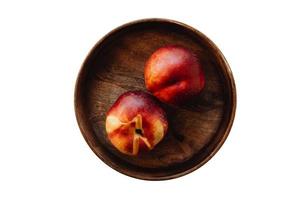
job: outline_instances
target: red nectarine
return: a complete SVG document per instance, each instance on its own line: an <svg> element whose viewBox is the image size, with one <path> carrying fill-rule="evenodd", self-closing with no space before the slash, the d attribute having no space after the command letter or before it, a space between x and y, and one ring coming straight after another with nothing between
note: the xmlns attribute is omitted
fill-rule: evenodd
<svg viewBox="0 0 300 200"><path fill-rule="evenodd" d="M161 141L167 132L168 124L166 115L163 109L159 105L157 101L150 95L140 91L134 91L132 92L127 92L121 95L116 101L107 113L106 122L106 130L108 138L117 149L123 153L130 155L137 155L140 150L150 150Z"/></svg>
<svg viewBox="0 0 300 200"><path fill-rule="evenodd" d="M203 88L205 83L204 74L201 64L195 55L192 51L186 48L181 46L172 45L168 46L162 47L155 51L150 57L146 63L144 76L147 89L153 93L158 99L166 103L175 104L180 104L198 95Z"/></svg>

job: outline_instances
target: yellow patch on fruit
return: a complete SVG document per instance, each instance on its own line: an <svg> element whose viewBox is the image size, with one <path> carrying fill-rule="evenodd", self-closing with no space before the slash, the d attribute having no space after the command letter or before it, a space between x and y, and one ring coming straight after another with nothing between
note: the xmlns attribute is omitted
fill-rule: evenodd
<svg viewBox="0 0 300 200"><path fill-rule="evenodd" d="M142 140L149 149L153 149L154 146L161 141L164 135L164 128L163 124L160 120L156 120L153 125L153 128L154 140L152 144L150 144L147 138L143 136L144 131L143 128L143 121L142 116L139 114L136 116L130 121L126 123L125 122L121 122L116 116L112 115L107 116L106 123L106 131L108 135L112 133L122 127L126 129L123 130L126 131L128 135L129 135L133 136L132 147L132 152L128 152L126 149L126 145L128 144L128 138L126 137L122 137L118 134L111 138L110 139L112 144L120 151L125 154L132 155L137 155L139 151L140 144L140 140ZM136 126L131 126L132 123L136 124L134 125ZM127 128L123 127L126 126ZM138 130L139 132L136 131Z"/></svg>
<svg viewBox="0 0 300 200"><path fill-rule="evenodd" d="M164 136L164 127L161 121L160 120L156 120L154 123L154 129L153 127L154 134L154 138L153 145L155 145L159 143L162 139Z"/></svg>
<svg viewBox="0 0 300 200"><path fill-rule="evenodd" d="M119 128L126 123L123 123L116 117L112 115L108 115L110 116L107 116L106 123L106 130L108 134L111 133Z"/></svg>
<svg viewBox="0 0 300 200"><path fill-rule="evenodd" d="M115 137L111 138L111 142L116 148L117 146L117 149L123 153L128 154L128 152L126 150L126 145L128 141L127 142L127 138L121 137L118 135Z"/></svg>

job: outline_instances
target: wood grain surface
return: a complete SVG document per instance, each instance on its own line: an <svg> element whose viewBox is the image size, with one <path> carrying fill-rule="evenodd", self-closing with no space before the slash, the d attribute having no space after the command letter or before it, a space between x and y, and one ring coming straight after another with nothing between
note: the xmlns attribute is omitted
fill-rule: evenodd
<svg viewBox="0 0 300 200"><path fill-rule="evenodd" d="M228 135L233 121L235 109L235 88L233 78L228 65L221 53L213 43L201 33L186 25L169 20L157 19L148 19L134 22L125 25L114 30L97 43L86 59L78 76L75 92L75 107L76 115L82 134L94 152L107 164L120 172L136 178L155 180L174 178L190 172L204 164L220 147ZM139 90L146 91L143 76L145 61L157 48L170 44L181 45L191 49L202 63L206 79L206 85L200 96L192 101L178 107L162 104L168 115L170 129L162 142L156 146L154 150L141 154L137 157L127 156L118 152L108 141L105 132L105 123L106 113L118 97L123 93L130 90Z"/></svg>

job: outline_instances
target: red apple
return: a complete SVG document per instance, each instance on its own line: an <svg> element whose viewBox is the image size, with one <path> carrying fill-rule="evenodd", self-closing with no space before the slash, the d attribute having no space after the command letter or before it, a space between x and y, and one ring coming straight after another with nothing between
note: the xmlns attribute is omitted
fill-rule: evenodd
<svg viewBox="0 0 300 200"><path fill-rule="evenodd" d="M205 82L203 69L201 64L195 55L192 51L186 48L181 46L172 45L168 46L162 47L155 51L150 57L146 63L144 77L145 75L145 82L147 89L153 93L157 98L163 102L173 104L180 104L189 100L199 94L204 87Z"/></svg>
<svg viewBox="0 0 300 200"><path fill-rule="evenodd" d="M150 95L140 91L134 91L132 92L127 92L121 95L116 101L107 113L106 122L106 130L108 138L113 145L122 153L130 155L137 155L140 151L153 149L163 138L167 132L168 124L166 115L163 109L159 105L157 101Z"/></svg>

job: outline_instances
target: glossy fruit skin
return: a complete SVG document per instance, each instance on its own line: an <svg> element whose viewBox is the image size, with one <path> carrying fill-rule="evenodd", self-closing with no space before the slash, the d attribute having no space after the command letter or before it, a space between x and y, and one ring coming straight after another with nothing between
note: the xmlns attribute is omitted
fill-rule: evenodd
<svg viewBox="0 0 300 200"><path fill-rule="evenodd" d="M188 49L184 47L176 45L172 45L168 46L165 46L158 49L152 54L145 64L144 75L146 87L150 92L154 94L157 98L163 102L171 104L180 104L185 103L200 93L204 87L205 83L205 79L203 70L201 64L194 53Z"/></svg>
<svg viewBox="0 0 300 200"><path fill-rule="evenodd" d="M153 149L163 138L167 134L168 124L167 117L165 111L160 106L158 101L153 96L141 91L131 91L123 94L118 98L107 113L106 122L106 131L108 138L114 147L115 147L121 152L128 155L136 155L142 151L147 151Z"/></svg>

